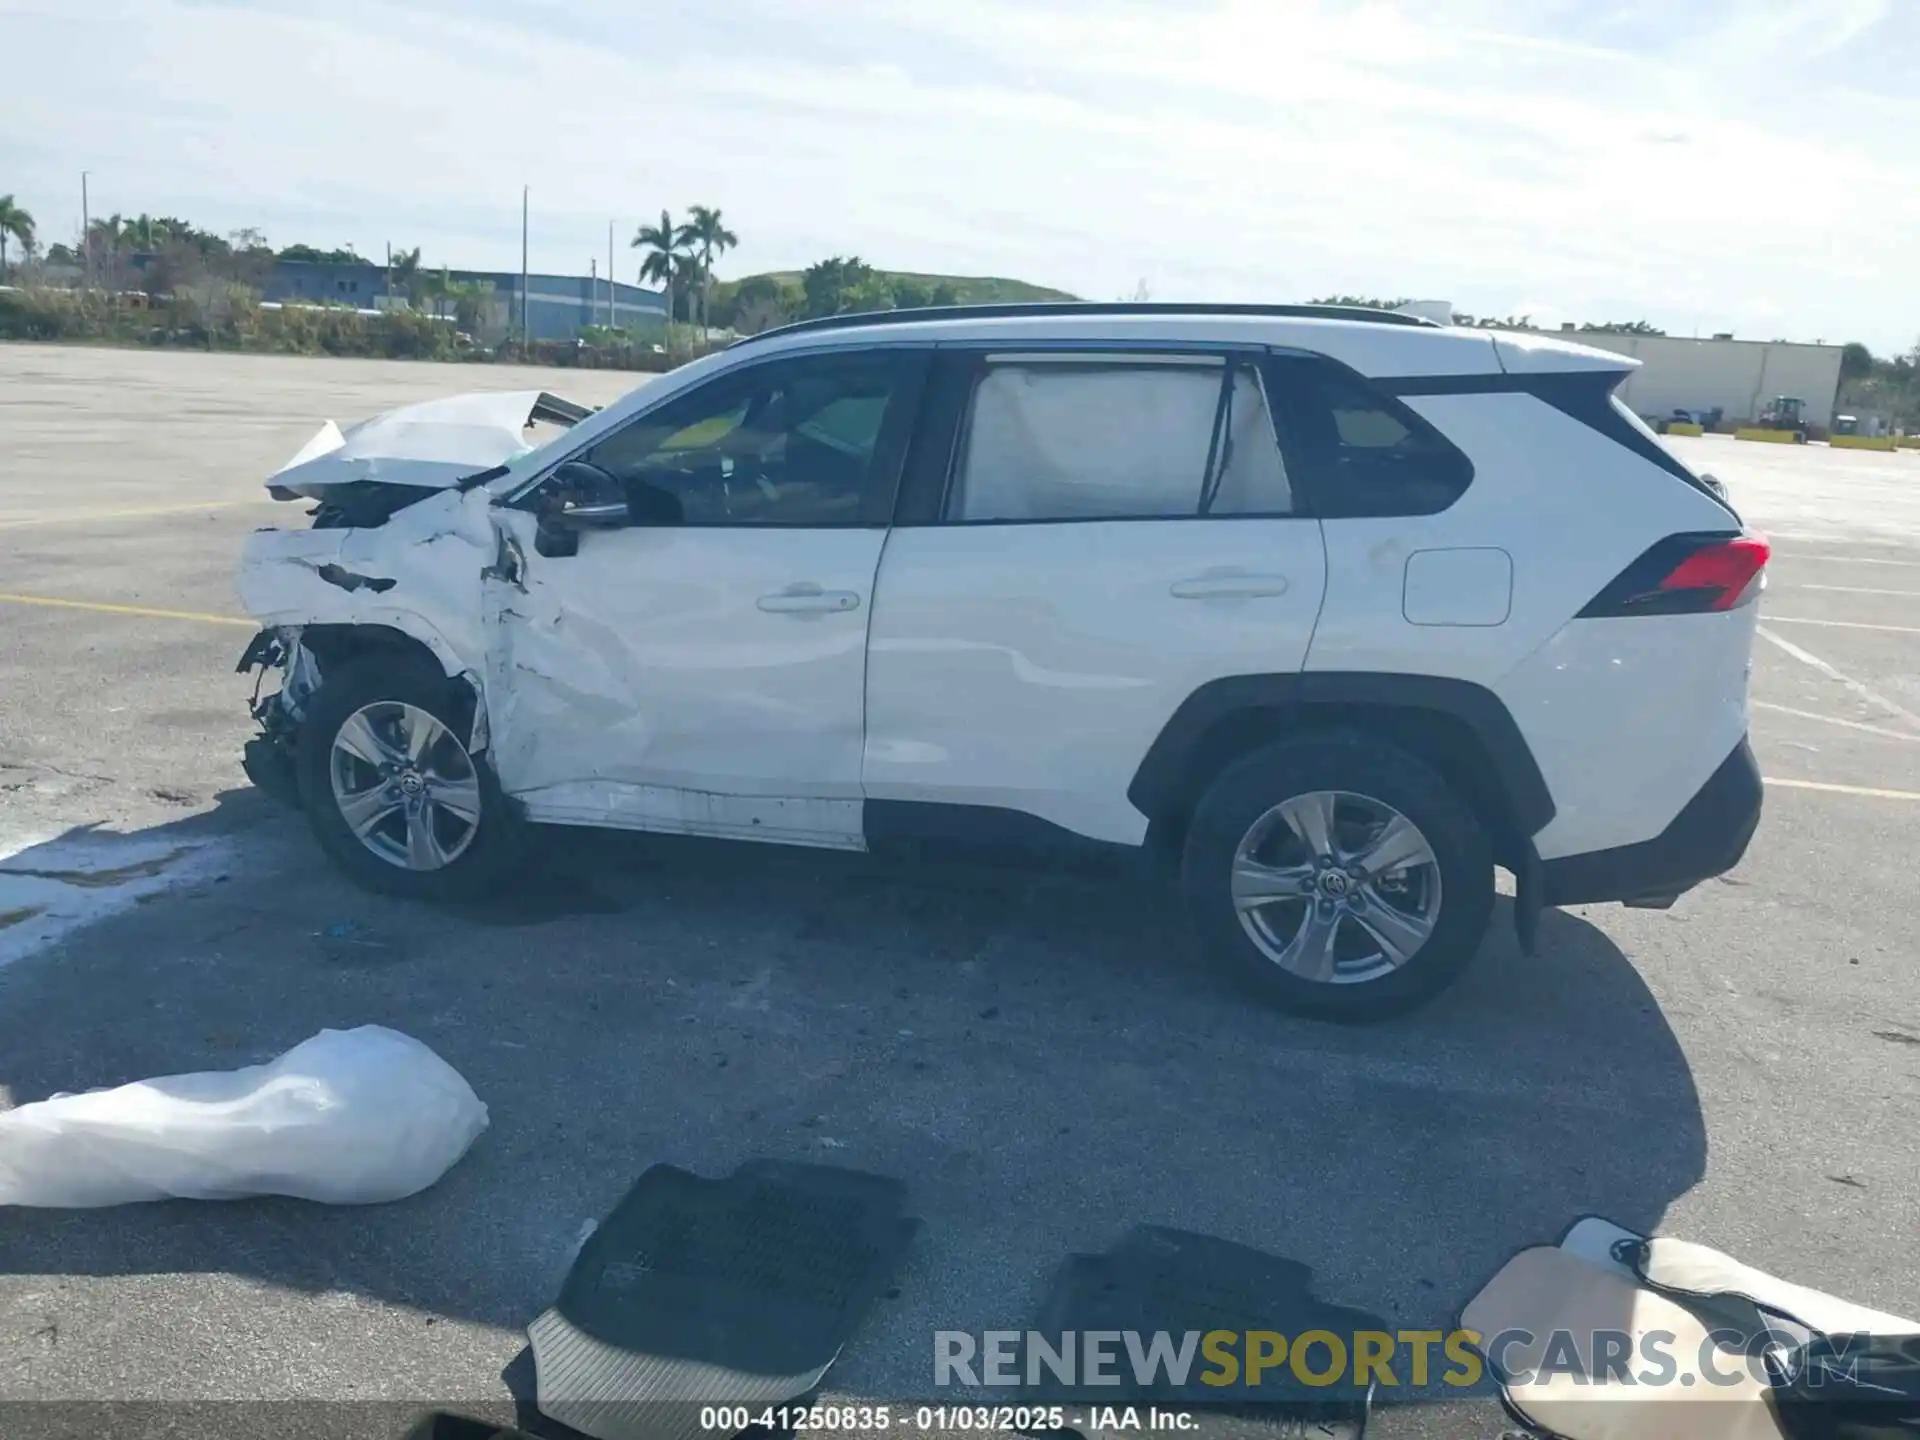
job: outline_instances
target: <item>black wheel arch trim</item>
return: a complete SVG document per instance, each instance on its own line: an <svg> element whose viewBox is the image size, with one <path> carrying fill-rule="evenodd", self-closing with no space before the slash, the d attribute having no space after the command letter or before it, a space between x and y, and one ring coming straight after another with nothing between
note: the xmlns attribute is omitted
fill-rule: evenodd
<svg viewBox="0 0 1920 1440"><path fill-rule="evenodd" d="M1170 813L1184 803L1189 760L1212 729L1237 713L1255 711L1295 711L1314 705L1377 707L1384 710L1441 712L1464 724L1480 742L1488 764L1501 787L1510 818L1522 838L1539 833L1556 815L1552 794L1523 735L1504 703L1486 687L1459 679L1389 673L1320 671L1226 677L1200 686L1177 709L1148 750L1128 787L1128 799L1151 820Z"/></svg>

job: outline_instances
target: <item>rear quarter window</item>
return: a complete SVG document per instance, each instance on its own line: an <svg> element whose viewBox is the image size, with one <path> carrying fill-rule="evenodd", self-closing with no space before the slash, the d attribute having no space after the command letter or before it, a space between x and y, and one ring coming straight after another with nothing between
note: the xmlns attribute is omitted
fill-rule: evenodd
<svg viewBox="0 0 1920 1440"><path fill-rule="evenodd" d="M1452 505L1472 482L1473 468L1467 457L1428 422L1357 374L1329 360L1292 355L1271 357L1268 370L1269 384L1299 488L1306 494L1313 513L1324 518L1434 514Z"/></svg>

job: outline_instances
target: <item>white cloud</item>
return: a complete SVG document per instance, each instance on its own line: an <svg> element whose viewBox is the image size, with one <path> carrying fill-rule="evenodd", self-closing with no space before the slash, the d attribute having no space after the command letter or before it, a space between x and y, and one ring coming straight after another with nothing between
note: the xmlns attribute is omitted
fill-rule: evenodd
<svg viewBox="0 0 1920 1440"><path fill-rule="evenodd" d="M696 201L720 205L745 242L730 269L793 267L836 251L903 268L1014 274L1100 298L1129 292L1143 274L1160 298L1291 299L1329 292L1438 295L1478 313L1509 313L1524 295L1535 314L1862 338L1882 350L1907 347L1920 327L1920 196L1906 179L1920 102L1884 78L1920 72L1920 37L1889 19L1890 0L1703 0L1678 19L1646 0L1372 0L974 0L956 7L901 0L758 0L638 11L615 0L337 0L321 12L297 0L95 0L82 47L63 0L0 0L12 66L0 131L1 177L57 239L78 216L78 170L92 170L95 209L184 214L223 227L259 223L277 241L425 244L429 261L508 267L518 262L520 183L534 186L534 266L584 270L617 219L622 244L639 218Z"/></svg>

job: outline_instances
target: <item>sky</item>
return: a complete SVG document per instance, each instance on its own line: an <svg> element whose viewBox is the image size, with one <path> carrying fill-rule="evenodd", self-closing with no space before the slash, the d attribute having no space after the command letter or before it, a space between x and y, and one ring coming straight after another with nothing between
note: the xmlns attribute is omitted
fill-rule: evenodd
<svg viewBox="0 0 1920 1440"><path fill-rule="evenodd" d="M221 232L255 225L274 243L351 244L368 256L420 244L429 265L518 269L522 185L531 186L530 263L535 271L604 272L611 222L620 278L634 280L633 229L665 208L716 205L742 243L715 267L722 278L849 253L890 269L1015 276L1094 299L1294 301L1335 293L1441 299L1478 315L1531 315L1536 324L1645 319L1672 333L1863 341L1883 355L1910 349L1920 330L1920 0L900 0L79 0L1 0L0 186L35 215L45 244L78 233L83 169L93 212L174 214Z"/></svg>

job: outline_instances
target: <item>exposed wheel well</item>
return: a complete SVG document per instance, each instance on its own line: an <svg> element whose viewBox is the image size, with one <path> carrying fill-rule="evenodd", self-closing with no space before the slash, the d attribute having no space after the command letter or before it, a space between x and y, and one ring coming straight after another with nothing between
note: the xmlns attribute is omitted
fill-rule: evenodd
<svg viewBox="0 0 1920 1440"><path fill-rule="evenodd" d="M378 625L317 624L303 627L299 642L317 661L323 685L328 673L349 664L372 659L412 667L445 680L452 700L470 733L479 700L472 686L447 675L438 657L425 644L397 629Z"/></svg>
<svg viewBox="0 0 1920 1440"><path fill-rule="evenodd" d="M373 655L394 659L413 659L439 673L445 672L438 659L426 645L396 628L375 625L316 624L304 626L300 635L300 644L313 655L324 671L328 668L337 668L349 661Z"/></svg>
<svg viewBox="0 0 1920 1440"><path fill-rule="evenodd" d="M1467 721L1449 712L1409 706L1309 702L1294 705L1249 707L1221 716L1202 731L1184 755L1177 783L1167 787L1167 798L1149 818L1148 848L1168 860L1180 854L1198 799L1227 764L1254 749L1277 740L1335 733L1361 734L1392 743L1431 764L1474 813L1491 838L1497 862L1514 869L1525 837L1517 825L1506 789L1483 739Z"/></svg>

